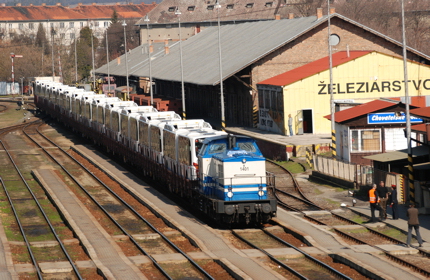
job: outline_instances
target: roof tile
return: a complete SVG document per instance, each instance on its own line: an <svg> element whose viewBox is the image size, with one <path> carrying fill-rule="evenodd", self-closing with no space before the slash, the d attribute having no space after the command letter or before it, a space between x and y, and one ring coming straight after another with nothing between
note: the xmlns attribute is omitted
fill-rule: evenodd
<svg viewBox="0 0 430 280"><path fill-rule="evenodd" d="M329 58L328 56L315 61L294 69L284 73L260 82L259 85L266 85L285 86L305 78L309 77L318 73L329 69ZM332 55L332 63L333 67L340 65L353 60L368 54L373 51L349 51L349 56L347 51L342 51L336 53Z"/></svg>

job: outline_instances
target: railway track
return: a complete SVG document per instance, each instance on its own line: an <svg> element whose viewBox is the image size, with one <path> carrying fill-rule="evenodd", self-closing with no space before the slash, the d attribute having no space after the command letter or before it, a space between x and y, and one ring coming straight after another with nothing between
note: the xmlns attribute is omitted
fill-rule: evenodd
<svg viewBox="0 0 430 280"><path fill-rule="evenodd" d="M153 265L158 270L150 272L156 275L158 273L160 278L175 279L182 277L186 275L198 279L214 279L202 267L189 257L187 253L182 250L146 218L142 215L140 210L134 209L141 207L140 203L130 196L128 196L127 201L121 197L112 189L72 156L40 132L39 127L33 126L28 126L29 130L24 132L33 142L37 145L67 174L70 179L69 185L73 188L79 187L79 189L85 193L86 198L82 195L79 196L87 204L91 201L90 208L92 212L97 211L102 211L104 216L113 224L106 229L112 233L119 232L127 237L131 241L127 245L128 250L134 251L136 255L142 254L151 260ZM176 253L182 255L186 261L179 265L173 265L161 264L152 256L159 254L174 254ZM175 238L179 240L182 239L177 236ZM161 227L167 228L166 224ZM126 193L122 190L123 195ZM182 271L182 275L178 271Z"/></svg>
<svg viewBox="0 0 430 280"><path fill-rule="evenodd" d="M282 268L284 272L280 271L281 274L289 279L353 279L340 272L318 259L305 252L304 250L284 240L282 237L283 230L275 228L258 230L232 230L231 233L237 238L251 247L258 250L266 256L277 266L279 271ZM281 250L283 254L275 256L275 254L280 252Z"/></svg>
<svg viewBox="0 0 430 280"><path fill-rule="evenodd" d="M364 224L364 219L361 223L357 222L334 211L326 210L311 202L302 192L297 182L289 171L278 165L278 168L274 167L277 163L269 161L270 172L275 171L279 177L292 177L290 178L281 180L281 185L278 190L278 184L279 180L275 179L277 184L276 189L276 195L278 200L278 204L288 210L299 212L303 213L304 217L309 220L320 225L324 225L330 227L339 235L356 244L365 244L382 251L388 258L409 268L427 277L430 277L430 253L418 247L414 248L419 251L418 257L414 255L414 260L410 261L408 257L395 255L379 245L399 245L406 246L406 242L390 236L368 225ZM317 210L322 210L319 214L306 211L315 211ZM294 192L286 195L285 190ZM294 185L292 186L283 186L287 183ZM353 210L346 209L342 212ZM347 225L356 226L351 228ZM289 200L284 199L288 196ZM355 214L358 215L357 211Z"/></svg>
<svg viewBox="0 0 430 280"><path fill-rule="evenodd" d="M0 181L7 199L16 221L16 224L23 239L31 262L35 268L38 279L43 279L43 263L55 258L56 262L67 262L73 270L73 277L79 279L83 279L72 258L68 252L65 245L60 238L59 232L65 231L58 224L51 220L49 212L44 209L43 204L44 198L40 199L34 191L24 176L15 162L11 154L0 139L0 143L7 156L2 157L2 164L12 165L15 172L8 172L4 179L0 176ZM40 238L42 233L45 240L54 241L58 244L60 251L55 245L48 256L35 247L36 243Z"/></svg>
<svg viewBox="0 0 430 280"><path fill-rule="evenodd" d="M267 171L275 175L275 196L278 200L278 204L287 210L300 212L305 211L318 211L323 209L311 201L304 193L301 189L298 183L290 171L276 163L272 161L267 159L266 162L266 167Z"/></svg>

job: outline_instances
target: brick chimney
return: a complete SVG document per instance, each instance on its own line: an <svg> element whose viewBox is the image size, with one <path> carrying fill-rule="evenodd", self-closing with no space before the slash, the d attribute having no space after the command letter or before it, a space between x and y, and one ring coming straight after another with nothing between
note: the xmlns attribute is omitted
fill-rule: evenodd
<svg viewBox="0 0 430 280"><path fill-rule="evenodd" d="M21 6L21 3L17 3L16 6Z"/></svg>
<svg viewBox="0 0 430 280"><path fill-rule="evenodd" d="M78 6L82 6L83 4L82 3L78 3Z"/></svg>
<svg viewBox="0 0 430 280"><path fill-rule="evenodd" d="M169 54L170 52L170 50L168 44L168 40L165 40L165 44L164 48L165 50L165 54Z"/></svg>
<svg viewBox="0 0 430 280"><path fill-rule="evenodd" d="M97 3L92 3L93 6L97 5Z"/></svg>
<svg viewBox="0 0 430 280"><path fill-rule="evenodd" d="M330 14L332 14L336 13L335 8L334 7L330 7Z"/></svg>
<svg viewBox="0 0 430 280"><path fill-rule="evenodd" d="M281 18L280 14L275 14L275 20L280 20Z"/></svg>
<svg viewBox="0 0 430 280"><path fill-rule="evenodd" d="M317 19L321 19L323 15L323 13L322 8L317 8Z"/></svg>
<svg viewBox="0 0 430 280"><path fill-rule="evenodd" d="M41 6L45 7L46 5L46 3L42 3Z"/></svg>
<svg viewBox="0 0 430 280"><path fill-rule="evenodd" d="M288 15L288 19L294 19L294 13L289 13Z"/></svg>
<svg viewBox="0 0 430 280"><path fill-rule="evenodd" d="M117 64L120 65L121 63L121 58L119 56L117 59Z"/></svg>
<svg viewBox="0 0 430 280"><path fill-rule="evenodd" d="M61 3L57 3L56 6L61 6Z"/></svg>
<svg viewBox="0 0 430 280"><path fill-rule="evenodd" d="M7 5L5 3L1 3L1 7L5 7Z"/></svg>

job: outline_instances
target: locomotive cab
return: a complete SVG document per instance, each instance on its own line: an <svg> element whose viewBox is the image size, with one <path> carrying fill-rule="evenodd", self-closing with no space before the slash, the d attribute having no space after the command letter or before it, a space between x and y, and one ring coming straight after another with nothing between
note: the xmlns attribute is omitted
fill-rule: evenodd
<svg viewBox="0 0 430 280"><path fill-rule="evenodd" d="M266 180L266 171L265 160L255 141L249 137L235 136L228 135L228 136L212 138L206 140L199 154L199 190L201 194L212 198L216 209L216 214L225 222L244 222L249 223L250 221L265 222L275 215L276 207L276 200L269 195Z"/></svg>

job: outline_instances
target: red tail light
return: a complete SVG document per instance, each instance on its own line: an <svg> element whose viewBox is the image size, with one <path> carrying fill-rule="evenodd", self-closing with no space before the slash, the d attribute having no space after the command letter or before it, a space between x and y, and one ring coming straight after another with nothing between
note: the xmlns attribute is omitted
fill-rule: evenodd
<svg viewBox="0 0 430 280"><path fill-rule="evenodd" d="M193 165L196 169L197 175L199 171L199 167L197 163L193 163Z"/></svg>

